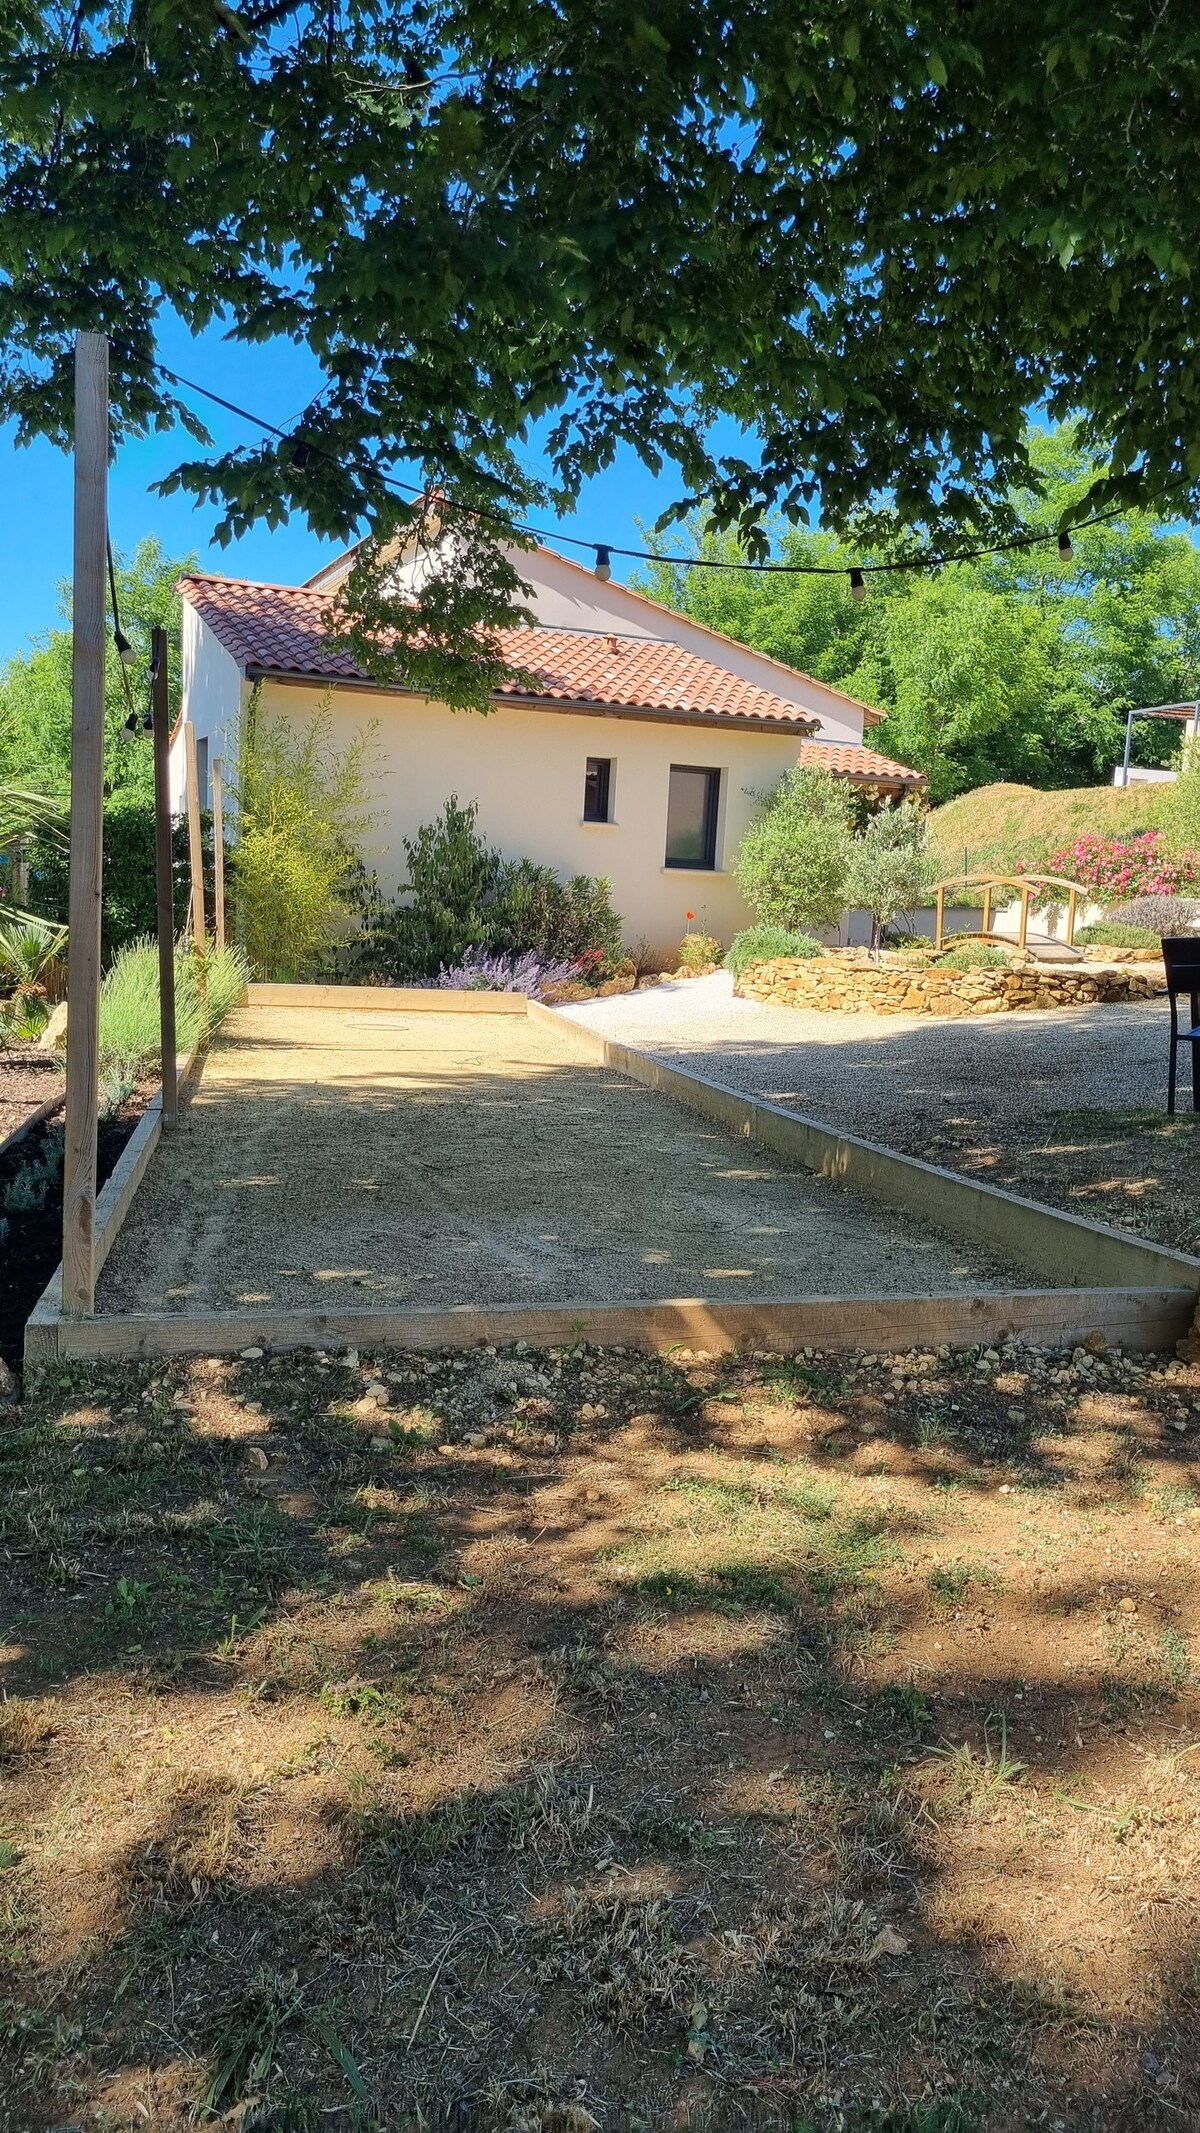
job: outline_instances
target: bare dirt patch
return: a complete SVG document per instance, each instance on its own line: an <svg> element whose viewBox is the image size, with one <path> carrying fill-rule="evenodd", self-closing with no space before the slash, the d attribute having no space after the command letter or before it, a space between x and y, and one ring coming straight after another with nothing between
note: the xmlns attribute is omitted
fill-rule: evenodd
<svg viewBox="0 0 1200 2133"><path fill-rule="evenodd" d="M30 1046L12 1049L0 1055L0 1143L4 1140L41 1107L64 1095L65 1081L61 1060L56 1056L41 1052Z"/></svg>
<svg viewBox="0 0 1200 2133"><path fill-rule="evenodd" d="M51 1372L4 1437L0 1535L2 2065L5 2127L182 2128L204 2113L259 2133L437 2122L580 2133L595 2125L937 2129L1180 2127L1200 2112L1199 1369L1104 1356L646 1358L576 1350L454 1356L286 1357Z"/></svg>
<svg viewBox="0 0 1200 2133"><path fill-rule="evenodd" d="M197 1096L154 1160L98 1289L101 1310L210 1310L264 1306L512 1304L690 1296L730 1299L813 1294L904 1294L1007 1285L1014 1277L999 1261L726 1136L671 1101L606 1069L576 1063L556 1032L515 1017L250 1009L232 1015L207 1060Z"/></svg>
<svg viewBox="0 0 1200 2133"><path fill-rule="evenodd" d="M964 1116L950 1119L934 1133L911 1135L912 1151L971 1176L1195 1255L1200 1255L1200 1192L1196 1189L1200 1156L1200 1117L1187 1111L1171 1117L1160 1111L1083 1109L1040 1116L985 1120Z"/></svg>

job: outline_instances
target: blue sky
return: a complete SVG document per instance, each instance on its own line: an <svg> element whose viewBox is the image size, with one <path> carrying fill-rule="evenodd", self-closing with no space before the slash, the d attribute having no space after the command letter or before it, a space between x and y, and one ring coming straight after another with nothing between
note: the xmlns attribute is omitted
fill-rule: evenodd
<svg viewBox="0 0 1200 2133"><path fill-rule="evenodd" d="M150 488L184 458L199 453L184 430L123 445L110 474L109 515L114 547L129 552L145 534L156 534L169 554L197 553L201 567L267 581L300 582L336 549L315 539L301 518L273 531L262 526L223 550L211 539L218 513L183 496L156 497ZM71 470L68 456L42 442L18 450L11 427L0 432L0 663L59 621L58 586L70 572L72 543ZM282 341L249 347L223 341L218 331L193 340L181 326L167 323L158 348L161 361L283 427L298 415L322 380L307 350ZM611 469L589 482L575 518L563 522L563 531L630 547L642 545L635 519L649 524L677 492L670 475L656 480L631 453L623 453ZM201 414L220 449L258 441L255 431L210 405L186 395ZM614 575L627 576L634 565L615 564Z"/></svg>

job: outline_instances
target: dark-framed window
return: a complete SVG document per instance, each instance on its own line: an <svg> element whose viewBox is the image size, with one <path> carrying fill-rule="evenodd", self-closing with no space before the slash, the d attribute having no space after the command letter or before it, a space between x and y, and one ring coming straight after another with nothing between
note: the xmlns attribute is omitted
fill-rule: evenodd
<svg viewBox="0 0 1200 2133"><path fill-rule="evenodd" d="M583 819L588 822L608 823L611 819L612 759L587 758L585 771Z"/></svg>
<svg viewBox="0 0 1200 2133"><path fill-rule="evenodd" d="M665 863L667 867L713 870L716 865L717 829L721 772L717 769L671 765L669 776Z"/></svg>

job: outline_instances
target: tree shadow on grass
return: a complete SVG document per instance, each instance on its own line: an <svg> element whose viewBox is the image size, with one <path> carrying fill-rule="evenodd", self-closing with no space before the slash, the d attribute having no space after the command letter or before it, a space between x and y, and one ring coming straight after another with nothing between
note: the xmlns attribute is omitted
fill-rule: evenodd
<svg viewBox="0 0 1200 2133"><path fill-rule="evenodd" d="M1 1872L13 2000L4 2028L12 2126L54 2127L89 2111L106 2125L184 2126L197 2107L264 2128L435 2122L584 2133L584 2109L602 2124L869 2126L891 2108L959 2112L958 2125L1176 2126L1198 2107L1195 1919L1167 1854L1187 1844L1180 1721L1195 1697L1161 1653L1154 1562L1121 1583L1132 1617L1089 1574L1040 1595L988 1576L934 1492L873 1504L853 1476L821 1470L818 1429L799 1430L755 1367L576 1357L483 1359L458 1370L397 1357L388 1454L357 1377L300 1359L91 1373L86 1395L51 1400L6 1447L17 1483L7 1513L6 1792L15 1858ZM1072 1683L1054 1646L1091 1618L1109 1641L1103 1673ZM503 1442L442 1454L435 1430L482 1420L485 1405L504 1418ZM761 1458L760 1405L777 1457Z"/></svg>

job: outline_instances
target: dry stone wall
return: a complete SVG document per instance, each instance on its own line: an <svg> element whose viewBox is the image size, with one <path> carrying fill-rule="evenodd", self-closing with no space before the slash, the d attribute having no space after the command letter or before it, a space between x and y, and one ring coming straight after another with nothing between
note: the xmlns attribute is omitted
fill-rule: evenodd
<svg viewBox="0 0 1200 2133"><path fill-rule="evenodd" d="M833 956L803 960L783 959L749 965L734 987L742 997L805 1009L843 1013L922 1014L947 1017L980 1016L1016 1011L1045 1010L1151 998L1162 981L1161 973L1132 967L1105 967L1092 964L1056 967L1013 957L1007 968L970 970L912 969Z"/></svg>

